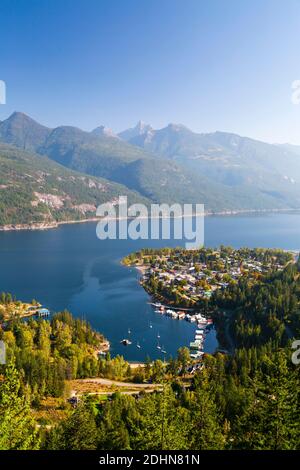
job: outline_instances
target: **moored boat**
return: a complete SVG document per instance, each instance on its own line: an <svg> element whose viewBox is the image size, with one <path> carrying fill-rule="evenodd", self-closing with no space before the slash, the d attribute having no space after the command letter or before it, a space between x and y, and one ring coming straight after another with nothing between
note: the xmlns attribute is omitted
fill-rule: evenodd
<svg viewBox="0 0 300 470"><path fill-rule="evenodd" d="M126 346L129 345L133 344L132 343L129 339L125 338L121 340L120 343Z"/></svg>

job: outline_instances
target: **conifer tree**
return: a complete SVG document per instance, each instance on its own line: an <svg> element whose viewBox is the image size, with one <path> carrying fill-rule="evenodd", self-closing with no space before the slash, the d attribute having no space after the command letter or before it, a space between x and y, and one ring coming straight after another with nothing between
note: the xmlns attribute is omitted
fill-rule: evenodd
<svg viewBox="0 0 300 470"><path fill-rule="evenodd" d="M84 403L80 403L79 405L64 422L52 431L48 441L47 448L53 450L96 450L98 433L95 421L95 417L91 409Z"/></svg>
<svg viewBox="0 0 300 470"><path fill-rule="evenodd" d="M21 450L38 449L40 442L36 425L30 414L30 408L24 397L19 394L21 384L20 383L19 375L13 363L10 363L5 366L4 375L4 379L0 381L0 450Z"/></svg>

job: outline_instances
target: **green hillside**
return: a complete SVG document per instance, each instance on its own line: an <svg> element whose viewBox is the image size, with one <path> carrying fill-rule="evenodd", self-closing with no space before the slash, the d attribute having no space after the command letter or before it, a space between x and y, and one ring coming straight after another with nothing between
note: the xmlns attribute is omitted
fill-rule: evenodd
<svg viewBox="0 0 300 470"><path fill-rule="evenodd" d="M100 126L92 132L86 132L72 126L62 126L52 129L43 126L22 113L13 113L9 118L0 123L0 141L13 145L22 150L35 152L34 166L49 164L47 157L63 166L56 166L57 175L63 171L63 167L79 172L92 177L105 178L106 191L100 189L90 188L88 192L85 184L80 190L70 183L59 186L59 178L55 179L56 191L67 191L68 196L58 208L55 200L51 207L51 200L43 202L41 196L37 207L31 197L26 198L23 193L13 197L19 200L19 209L26 201L25 212L17 217L15 208L2 214L3 220L13 220L15 224L19 220L44 220L52 219L59 220L83 218L90 215L91 211L74 209L77 204L69 201L77 198L79 192L84 203L94 205L95 198L110 197L109 190L114 194L122 188L122 194L133 193L132 197L165 203L194 203L205 204L206 210L214 212L244 210L300 209L300 159L298 154L288 146L277 146L227 133L197 134L181 125L171 124L165 128L156 131L141 121L136 127L115 136L112 131ZM29 174L28 170L18 165L15 175L15 181L24 181L24 173ZM6 207L11 198L9 190L13 185L7 185L2 203ZM27 182L22 189L27 192ZM0 175L5 181L5 172Z"/></svg>
<svg viewBox="0 0 300 470"><path fill-rule="evenodd" d="M127 195L130 202L142 201L147 202L137 194L120 185L99 178L95 178L67 169L45 157L26 152L5 144L0 144L0 226L6 225L33 224L52 224L59 221L80 220L95 217L96 207L101 203L113 200L120 195Z"/></svg>

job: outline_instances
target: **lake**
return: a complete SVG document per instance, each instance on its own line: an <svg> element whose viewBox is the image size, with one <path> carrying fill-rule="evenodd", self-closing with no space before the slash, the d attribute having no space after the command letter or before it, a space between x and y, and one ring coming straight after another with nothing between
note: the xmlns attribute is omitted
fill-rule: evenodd
<svg viewBox="0 0 300 470"><path fill-rule="evenodd" d="M195 326L185 321L180 321L156 314L148 303L150 298L138 284L138 272L133 268L126 268L120 264L120 260L129 253L145 247L180 246L185 241L171 240L110 240L100 241L96 236L96 223L62 225L56 229L44 231L32 231L0 232L0 291L7 291L26 301L35 298L52 311L68 309L75 315L87 320L107 337L111 343L111 355L121 354L130 361L144 361L147 355L153 359L162 358L162 354L157 348L157 335L160 335L160 343L167 352L167 356L174 355L180 346L188 345L194 338ZM231 216L211 216L205 218L205 245L217 247L221 244L234 246L267 247L297 250L300 246L300 214L296 213ZM205 348L206 352L213 352L218 345L213 330L206 339ZM128 336L129 327L131 331L132 345L125 347L119 343L121 339ZM136 347L137 341L141 344L141 350Z"/></svg>

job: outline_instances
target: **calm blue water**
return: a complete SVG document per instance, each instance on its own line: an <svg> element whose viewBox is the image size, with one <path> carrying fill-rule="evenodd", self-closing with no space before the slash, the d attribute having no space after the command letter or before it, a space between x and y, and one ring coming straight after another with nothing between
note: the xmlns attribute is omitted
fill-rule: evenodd
<svg viewBox="0 0 300 470"><path fill-rule="evenodd" d="M148 355L152 358L162 357L161 352L157 348L157 334L160 333L160 342L168 353L174 355L180 346L187 345L193 340L195 326L184 321L177 321L154 313L148 303L150 298L137 283L137 270L120 266L120 259L127 254L146 246L156 247L184 245L177 240L136 241L126 240L119 241L109 240L101 241L95 236L96 223L88 223L61 226L56 230L40 231L0 232L0 291L10 291L23 300L37 299L53 311L68 309L76 316L84 317L110 340L113 354L121 353L129 360L135 361L142 360ZM235 247L245 246L276 247L288 249L298 249L300 245L300 214L273 214L260 216L207 217L205 221L205 242L206 246L231 245ZM213 331L207 338L205 346L206 351L213 352L217 345ZM132 346L125 347L120 344L121 338L128 337L127 328L131 329ZM136 347L137 340L141 344L141 350ZM148 327L151 321L153 328Z"/></svg>

